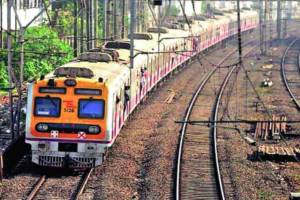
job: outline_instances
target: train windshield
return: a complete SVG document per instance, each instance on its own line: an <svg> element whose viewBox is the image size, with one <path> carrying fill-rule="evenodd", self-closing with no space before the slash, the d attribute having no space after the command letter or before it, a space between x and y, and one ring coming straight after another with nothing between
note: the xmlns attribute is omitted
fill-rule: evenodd
<svg viewBox="0 0 300 200"><path fill-rule="evenodd" d="M104 116L105 109L104 106L104 100L85 99L84 99L80 100L79 101L79 109L78 111L79 117L84 118L103 118Z"/></svg>
<svg viewBox="0 0 300 200"><path fill-rule="evenodd" d="M61 101L59 98L41 97L37 97L35 100L35 115L38 116L56 117L58 117L60 114L60 109Z"/></svg>

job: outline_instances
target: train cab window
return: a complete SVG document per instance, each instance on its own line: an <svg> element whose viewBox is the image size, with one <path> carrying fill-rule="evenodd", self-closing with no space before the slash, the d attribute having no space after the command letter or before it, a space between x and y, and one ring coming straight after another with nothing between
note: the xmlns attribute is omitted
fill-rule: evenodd
<svg viewBox="0 0 300 200"><path fill-rule="evenodd" d="M41 97L37 97L35 100L35 104L34 113L36 116L56 117L59 117L60 113L61 101L59 98Z"/></svg>
<svg viewBox="0 0 300 200"><path fill-rule="evenodd" d="M80 99L79 102L78 116L81 118L91 118L100 119L104 118L105 106L104 100L88 99Z"/></svg>

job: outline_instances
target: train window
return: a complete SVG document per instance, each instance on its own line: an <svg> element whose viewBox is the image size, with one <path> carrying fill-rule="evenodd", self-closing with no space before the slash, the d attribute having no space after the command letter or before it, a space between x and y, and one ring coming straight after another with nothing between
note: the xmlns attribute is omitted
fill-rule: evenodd
<svg viewBox="0 0 300 200"><path fill-rule="evenodd" d="M80 95L100 95L98 96L102 95L102 90L98 89L88 89L79 88L75 89L75 94Z"/></svg>
<svg viewBox="0 0 300 200"><path fill-rule="evenodd" d="M35 105L34 114L37 116L56 117L59 117L60 114L61 100L60 98L42 97L38 97L36 98L35 99Z"/></svg>
<svg viewBox="0 0 300 200"><path fill-rule="evenodd" d="M66 88L61 88L53 87L55 88L51 87L40 87L39 90L40 93L44 93L59 94L66 94Z"/></svg>
<svg viewBox="0 0 300 200"><path fill-rule="evenodd" d="M94 118L99 119L104 118L105 106L104 100L88 99L80 99L79 102L78 116L81 118Z"/></svg>

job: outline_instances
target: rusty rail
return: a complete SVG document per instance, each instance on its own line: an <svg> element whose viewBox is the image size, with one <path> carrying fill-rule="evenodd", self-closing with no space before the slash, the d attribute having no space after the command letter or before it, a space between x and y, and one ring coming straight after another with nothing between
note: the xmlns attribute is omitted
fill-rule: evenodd
<svg viewBox="0 0 300 200"><path fill-rule="evenodd" d="M39 191L41 187L44 183L46 180L46 175L42 175L35 186L34 187L32 191L30 193L26 199L27 200L33 200L35 196L36 196Z"/></svg>

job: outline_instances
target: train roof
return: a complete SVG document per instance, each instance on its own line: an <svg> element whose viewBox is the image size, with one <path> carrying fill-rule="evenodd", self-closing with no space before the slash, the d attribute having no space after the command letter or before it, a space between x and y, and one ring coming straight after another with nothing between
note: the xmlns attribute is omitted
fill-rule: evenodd
<svg viewBox="0 0 300 200"><path fill-rule="evenodd" d="M63 68L84 68L89 69L93 72L94 76L90 78L93 80L98 81L99 77L103 79L105 83L109 84L113 84L116 81L120 80L120 78L124 77L128 77L129 71L128 67L117 62L108 62L110 63L102 62L89 62L83 61L85 62L78 61L80 62L74 61L76 62L71 62L64 65L56 69ZM52 72L45 77L47 78L51 78L55 77L54 72Z"/></svg>
<svg viewBox="0 0 300 200"><path fill-rule="evenodd" d="M117 86L123 83L129 76L130 71L128 66L129 66L130 51L127 49L115 49L119 54L119 60L122 62L98 62L76 61L71 62L64 65L58 68L83 68L88 69L93 72L93 77L89 78L92 80L98 81L99 77L103 79L105 83ZM141 39L135 40L135 52L134 67L141 67L141 65L146 65L147 62L147 58L156 56L155 52L159 51L158 50L158 33L150 33L153 39L149 40ZM226 13L223 15L218 16L214 19L207 19L204 21L195 20L195 23L191 24L191 29L194 35L200 35L204 30L209 28L215 25L222 24L226 22L236 20L236 12L232 12L230 13ZM168 29L168 33L163 33L159 36L162 40L160 47L162 50L164 46L165 47L172 47L180 42L181 44L185 39L180 40L179 38L184 38L190 36L190 30L174 29ZM246 18L250 16L257 15L256 11L243 11L241 17ZM54 71L46 76L46 78L51 78L55 77ZM144 54L148 51L148 55ZM130 41L127 39L126 42Z"/></svg>

